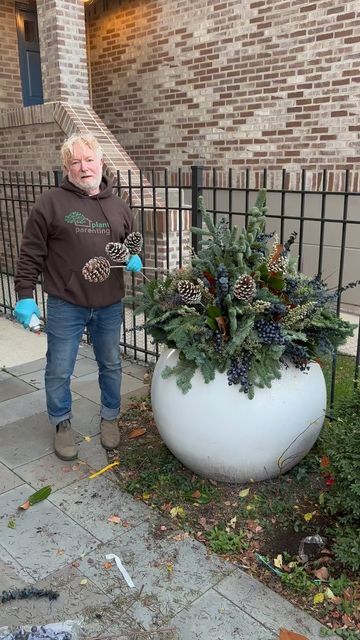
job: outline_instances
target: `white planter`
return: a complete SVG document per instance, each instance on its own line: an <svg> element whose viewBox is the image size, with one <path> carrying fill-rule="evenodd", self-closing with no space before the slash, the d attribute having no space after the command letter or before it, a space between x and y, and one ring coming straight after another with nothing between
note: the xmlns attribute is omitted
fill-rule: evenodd
<svg viewBox="0 0 360 640"><path fill-rule="evenodd" d="M177 350L166 350L161 355L156 365L152 382L151 397L155 421L163 441L177 458L191 470L207 478L231 482L258 481L275 477L289 470L303 458L316 441L324 420L326 404L326 389L323 373L318 363L311 364L309 373L303 373L291 365L282 371L282 379L273 381L271 389L255 389L255 397L251 400L235 386L228 386L226 374L217 373L214 380L206 385L201 374L198 370L192 380L192 387L186 395L177 387L175 375L163 380L161 374L165 366L175 366L178 355Z"/></svg>

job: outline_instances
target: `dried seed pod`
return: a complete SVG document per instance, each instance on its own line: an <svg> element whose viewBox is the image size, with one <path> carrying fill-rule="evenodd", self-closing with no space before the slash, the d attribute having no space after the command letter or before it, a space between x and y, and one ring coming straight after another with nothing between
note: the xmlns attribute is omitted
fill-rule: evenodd
<svg viewBox="0 0 360 640"><path fill-rule="evenodd" d="M109 277L110 273L110 264L106 257L101 256L99 257L95 257L89 260L84 266L82 270L82 274L84 278L88 281L92 283L100 283L105 281Z"/></svg>
<svg viewBox="0 0 360 640"><path fill-rule="evenodd" d="M201 302L201 298L202 294L200 287L196 285L189 281L184 280L180 280L178 283L177 288L182 300L186 304L197 304Z"/></svg>
<svg viewBox="0 0 360 640"><path fill-rule="evenodd" d="M128 248L131 255L138 254L141 250L143 243L143 238L141 233L136 231L131 233L130 233L125 240L124 243Z"/></svg>
<svg viewBox="0 0 360 640"><path fill-rule="evenodd" d="M251 275L244 274L237 279L233 288L233 294L238 300L245 301L250 301L253 299L256 289L256 284L254 280Z"/></svg>
<svg viewBox="0 0 360 640"><path fill-rule="evenodd" d="M130 257L130 253L129 249L125 244L121 243L113 242L109 242L105 247L105 251L108 256L115 262L127 263Z"/></svg>

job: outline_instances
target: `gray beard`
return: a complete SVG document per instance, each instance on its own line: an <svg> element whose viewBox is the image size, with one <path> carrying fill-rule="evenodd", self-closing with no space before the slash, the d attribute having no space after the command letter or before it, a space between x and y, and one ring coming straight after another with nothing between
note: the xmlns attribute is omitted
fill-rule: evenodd
<svg viewBox="0 0 360 640"><path fill-rule="evenodd" d="M79 188L87 193L96 189L99 189L101 181L101 177L100 179L96 179L96 182L94 179L94 182L90 183L83 184L79 181L71 180L69 179L70 182Z"/></svg>

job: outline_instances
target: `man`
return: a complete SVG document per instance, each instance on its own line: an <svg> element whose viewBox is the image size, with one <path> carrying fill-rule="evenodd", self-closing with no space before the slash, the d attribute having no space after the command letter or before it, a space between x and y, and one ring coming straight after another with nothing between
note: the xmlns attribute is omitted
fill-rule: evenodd
<svg viewBox="0 0 360 640"><path fill-rule="evenodd" d="M102 151L95 137L88 134L72 135L61 147L61 159L67 174L60 187L43 192L33 207L24 232L15 279L15 287L18 298L14 313L16 318L26 327L34 313L39 317L40 311L33 298L33 292L40 273L44 275L44 288L47 293L47 347L45 378L47 408L50 422L55 428L55 454L63 460L74 460L78 454L71 425L71 401L70 382L81 340L86 326L90 334L99 371L99 384L101 392L101 443L107 449L114 449L119 443L118 415L120 407L121 363L119 344L124 290L123 269L112 269L108 279L101 283L87 282L82 275L82 268L89 259L104 254L104 247L109 241L122 242L133 230L133 217L125 202L113 194L111 181L102 174L103 162ZM125 267L129 271L139 271L142 265L138 256L133 256Z"/></svg>

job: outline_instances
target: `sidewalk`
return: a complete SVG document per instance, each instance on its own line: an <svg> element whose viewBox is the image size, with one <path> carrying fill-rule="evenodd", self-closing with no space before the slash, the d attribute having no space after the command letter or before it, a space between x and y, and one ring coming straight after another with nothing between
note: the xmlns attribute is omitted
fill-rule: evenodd
<svg viewBox="0 0 360 640"><path fill-rule="evenodd" d="M107 464L106 455L99 442L99 397L96 368L91 349L85 345L80 348L72 385L74 394L74 427L80 447L79 460L67 463L56 459L53 450L53 432L45 413L44 376L46 340L44 335L36 336L0 316L0 460L0 591L32 585L57 590L60 595L57 600L39 599L14 600L0 605L0 626L24 624L41 624L83 618L86 638L130 640L275 640L283 626L315 640L320 637L320 624L231 564L207 552L202 544L164 527L161 516L119 489L112 471L91 480L87 476L90 470L97 470ZM133 395L146 393L143 381L144 368L124 360L123 367L123 409ZM51 497L26 511L17 509L35 490L48 484L52 486ZM135 584L134 590L129 588L113 562L110 567L105 557L109 552L119 556ZM120 524L108 522L111 515L120 516Z"/></svg>

